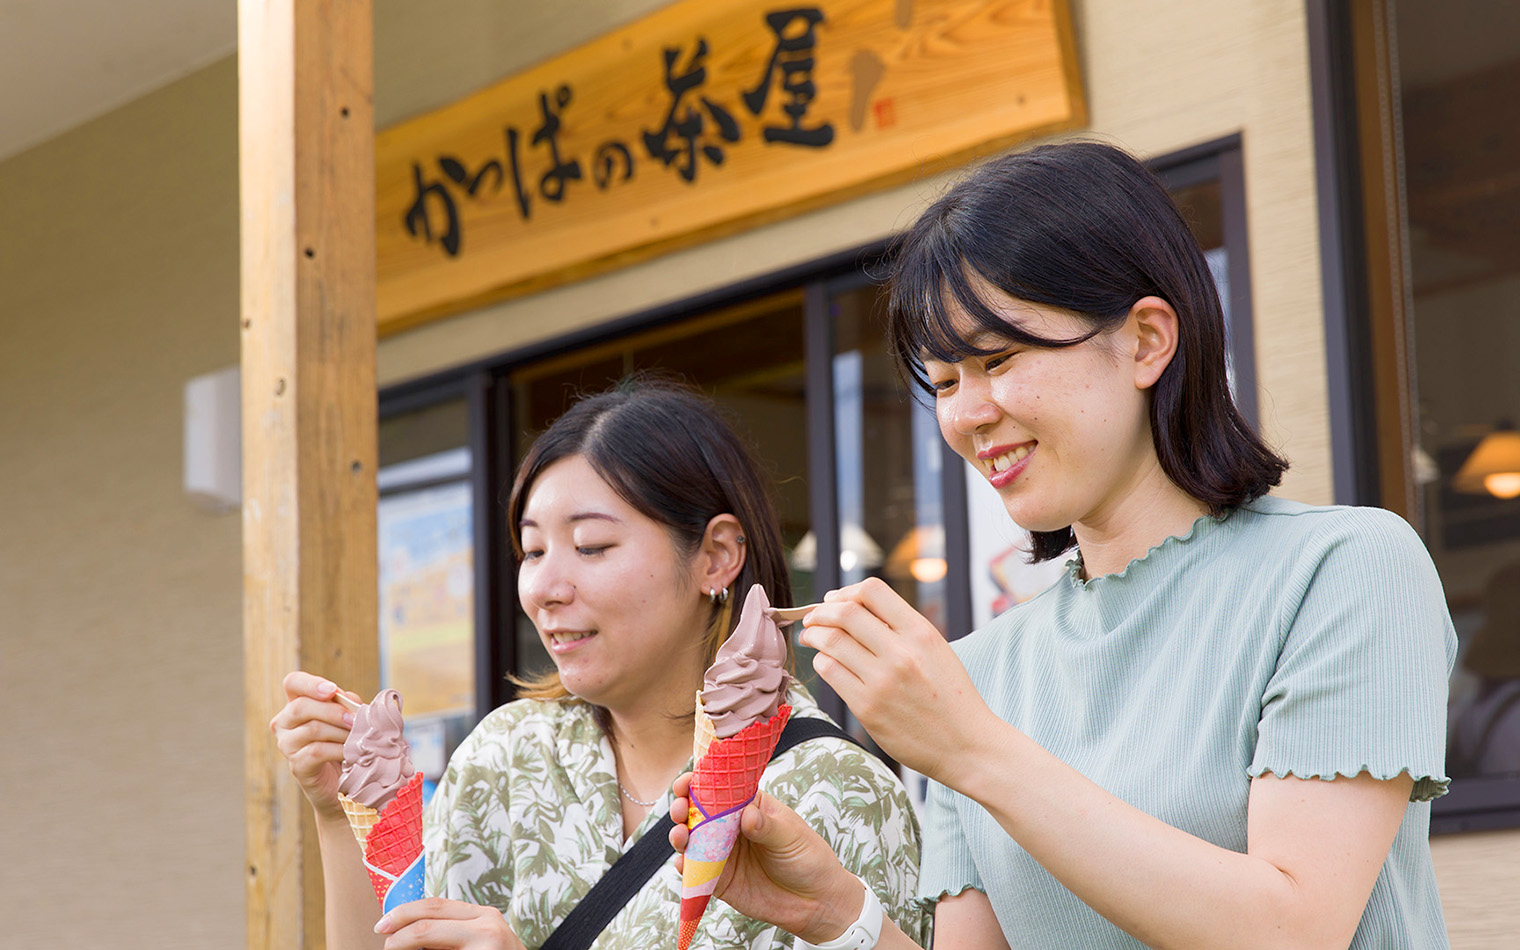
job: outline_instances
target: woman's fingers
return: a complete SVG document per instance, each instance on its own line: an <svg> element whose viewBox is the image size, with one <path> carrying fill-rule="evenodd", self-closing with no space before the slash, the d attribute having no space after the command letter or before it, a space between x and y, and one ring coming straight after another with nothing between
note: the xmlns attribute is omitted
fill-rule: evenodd
<svg viewBox="0 0 1520 950"><path fill-rule="evenodd" d="M831 628L841 631L869 654L876 655L889 648L893 635L891 629L861 603L853 599L841 599L826 602L804 618L802 635L798 639L806 644L805 634L818 628Z"/></svg>
<svg viewBox="0 0 1520 950"><path fill-rule="evenodd" d="M689 771L678 776L672 784L672 791L674 796L670 809L670 816L679 828L684 829L688 818L689 806L689 791L692 775ZM676 849L682 850L684 844ZM676 839L672 838L673 844Z"/></svg>
<svg viewBox="0 0 1520 950"><path fill-rule="evenodd" d="M825 652L820 652L813 657L812 663L815 671L852 709L864 700L866 687L861 675L844 663Z"/></svg>
<svg viewBox="0 0 1520 950"><path fill-rule="evenodd" d="M679 819L672 815L672 820L676 822L669 833L669 840L678 854L683 854L689 842L689 829L685 822L684 814Z"/></svg>
<svg viewBox="0 0 1520 950"><path fill-rule="evenodd" d="M403 904L385 914L375 926L376 933L392 932L423 919L472 919L487 907L439 898L425 898Z"/></svg>
<svg viewBox="0 0 1520 950"><path fill-rule="evenodd" d="M296 734L296 738L308 741L342 741L347 735L354 720L352 714L336 703L320 701L306 697L299 697L287 703L271 720L270 727L278 736L288 733Z"/></svg>
<svg viewBox="0 0 1520 950"><path fill-rule="evenodd" d="M858 603L889 627L895 629L905 628L923 619L920 613L888 584L880 578L873 577L840 590L839 594Z"/></svg>
<svg viewBox="0 0 1520 950"><path fill-rule="evenodd" d="M826 850L828 845L791 809L786 807L761 790L741 815L741 833L750 841L776 855L796 854L806 850L815 840Z"/></svg>
<svg viewBox="0 0 1520 950"><path fill-rule="evenodd" d="M385 944L386 950L463 950L470 948L501 950L520 950L522 944L512 932L501 913L494 908L437 898L429 898L405 904L387 913L375 926L375 933L388 934Z"/></svg>
<svg viewBox="0 0 1520 950"><path fill-rule="evenodd" d="M689 811L689 791L692 775L689 771L678 776L672 784L672 789L674 796L670 810L670 818L675 823L669 833L669 839L676 853L675 864L677 871L684 872L684 852L689 842L689 830L687 826Z"/></svg>
<svg viewBox="0 0 1520 950"><path fill-rule="evenodd" d="M868 648L863 641L857 627L844 625L850 621L834 621L830 618L822 618L805 626L798 636L799 643L829 657L849 669L859 674L881 659L881 655ZM886 649L882 647L882 654L887 653Z"/></svg>
<svg viewBox="0 0 1520 950"><path fill-rule="evenodd" d="M338 690L337 685L322 677L303 671L293 671L284 678L283 685L288 701L304 696L320 700L330 700Z"/></svg>
<svg viewBox="0 0 1520 950"><path fill-rule="evenodd" d="M986 709L955 652L936 627L882 581L874 578L827 594L824 603L807 617L799 641L820 651L813 664L819 675L836 691L878 744L898 761L934 778L958 745L952 739Z"/></svg>
<svg viewBox="0 0 1520 950"><path fill-rule="evenodd" d="M343 759L343 746L351 731L354 716L332 698L338 694L338 687L329 680L300 671L286 675L283 685L288 701L269 722L276 744L307 797L322 812L337 810L339 772Z"/></svg>

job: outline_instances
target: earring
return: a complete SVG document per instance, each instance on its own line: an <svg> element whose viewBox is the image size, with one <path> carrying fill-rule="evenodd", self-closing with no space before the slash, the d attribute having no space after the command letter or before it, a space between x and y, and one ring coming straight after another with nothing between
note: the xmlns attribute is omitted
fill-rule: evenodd
<svg viewBox="0 0 1520 950"><path fill-rule="evenodd" d="M707 592L707 596L711 603L715 605L726 603L729 596L729 592L727 588L719 589L713 588L709 588Z"/></svg>
<svg viewBox="0 0 1520 950"><path fill-rule="evenodd" d="M746 544L746 538L742 534L737 537L737 542L740 544Z"/></svg>

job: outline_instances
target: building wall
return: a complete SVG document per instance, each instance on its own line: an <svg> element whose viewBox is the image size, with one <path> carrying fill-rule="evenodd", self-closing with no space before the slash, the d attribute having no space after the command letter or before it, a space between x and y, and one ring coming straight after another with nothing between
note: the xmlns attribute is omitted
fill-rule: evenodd
<svg viewBox="0 0 1520 950"><path fill-rule="evenodd" d="M228 59L0 165L0 506L0 715L11 729L13 752L0 760L7 854L27 857L0 865L0 903L8 938L20 944L171 948L238 945L243 941L240 550L237 518L197 512L180 493L181 387L186 379L237 361L236 67ZM1137 4L1082 0L1075 11L1094 134L1152 156L1239 131L1244 137L1261 408L1267 434L1295 463L1283 492L1313 503L1331 499L1304 16L1297 0ZM536 295L422 327L381 343L381 382L396 382L878 239L901 227L948 179L934 178ZM429 109L658 7L661 0L450 0L433 4L376 0L376 108L381 126ZM1499 947L1520 928L1520 831L1438 838L1434 846L1456 947Z"/></svg>
<svg viewBox="0 0 1520 950"><path fill-rule="evenodd" d="M0 712L8 742L0 763L1 917L7 946L234 947L243 941L242 713L240 527L236 515L211 516L194 509L181 492L182 385L188 378L236 363L238 295L236 69L230 59L0 164L0 536Z"/></svg>

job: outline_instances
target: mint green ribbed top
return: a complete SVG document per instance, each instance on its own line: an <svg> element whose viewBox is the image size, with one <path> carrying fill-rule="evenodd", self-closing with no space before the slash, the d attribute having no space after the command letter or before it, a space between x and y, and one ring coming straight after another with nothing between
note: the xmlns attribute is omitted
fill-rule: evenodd
<svg viewBox="0 0 1520 950"><path fill-rule="evenodd" d="M1351 945L1358 950L1434 950L1448 945L1428 844L1429 800L1445 792L1444 754L1447 683L1457 644L1437 572L1418 537L1401 518L1380 509L1316 507L1265 497L1219 519L1201 517L1186 536L1169 538L1118 573L1082 582L1075 566L1051 588L954 645L993 711L1116 796L1170 824L1225 848L1245 852L1249 781L1262 773L1328 778L1365 772L1382 779L1407 771L1416 779L1409 807ZM970 887L986 892L1012 948L1130 948L1143 946L1083 904L1022 850L979 805L960 794L930 783L920 894L931 901Z"/></svg>

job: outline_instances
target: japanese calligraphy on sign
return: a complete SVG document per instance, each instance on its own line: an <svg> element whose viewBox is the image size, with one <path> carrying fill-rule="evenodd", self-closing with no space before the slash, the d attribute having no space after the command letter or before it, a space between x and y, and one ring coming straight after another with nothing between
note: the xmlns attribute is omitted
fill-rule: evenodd
<svg viewBox="0 0 1520 950"><path fill-rule="evenodd" d="M1034 135L1078 126L1086 121L1065 0L681 0L635 23L427 115L387 129L376 138L379 330L393 331L433 317L579 277L737 228L799 212L942 168Z"/></svg>

